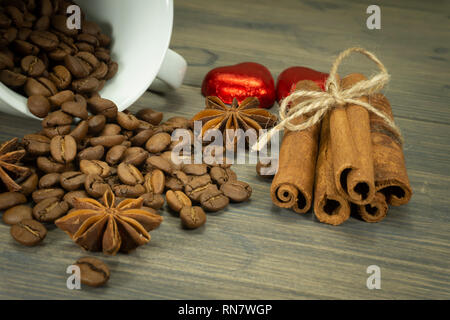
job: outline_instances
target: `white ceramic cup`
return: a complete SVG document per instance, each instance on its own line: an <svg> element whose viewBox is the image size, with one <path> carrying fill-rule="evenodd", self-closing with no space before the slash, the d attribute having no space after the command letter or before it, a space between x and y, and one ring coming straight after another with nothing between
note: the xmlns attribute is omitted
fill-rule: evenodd
<svg viewBox="0 0 450 320"><path fill-rule="evenodd" d="M173 20L173 0L134 0L130 1L118 0L78 0L77 2L86 14L88 20L93 20L99 24L103 32L112 37L111 51L112 59L119 64L118 72L113 79L107 81L105 86L100 93L102 97L115 101L119 111L123 111L135 102L149 87L154 91L165 92L178 88L182 83L187 66L185 59L168 48L171 36ZM37 118L28 111L26 97L16 93L0 83L0 111L19 116Z"/></svg>

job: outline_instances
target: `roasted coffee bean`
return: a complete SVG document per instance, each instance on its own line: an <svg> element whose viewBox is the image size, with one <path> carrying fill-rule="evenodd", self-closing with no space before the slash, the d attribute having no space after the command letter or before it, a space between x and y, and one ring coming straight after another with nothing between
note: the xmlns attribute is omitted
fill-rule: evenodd
<svg viewBox="0 0 450 320"><path fill-rule="evenodd" d="M152 208L156 210L160 209L164 204L165 201L163 196L161 194L149 193L145 193L140 195L140 197L145 201L143 202L145 207L146 206Z"/></svg>
<svg viewBox="0 0 450 320"><path fill-rule="evenodd" d="M50 112L51 106L49 101L45 96L37 95L33 95L35 96L30 96L27 101L27 106L30 112L34 115L40 118L45 118L48 114Z"/></svg>
<svg viewBox="0 0 450 320"><path fill-rule="evenodd" d="M208 166L205 164L185 164L187 165L183 165L182 170L185 174L189 175L193 175L198 176L203 175L207 173Z"/></svg>
<svg viewBox="0 0 450 320"><path fill-rule="evenodd" d="M82 121L81 120L78 124L69 134L71 136L75 139L77 143L81 141L87 137L89 127L88 126L88 122L85 120Z"/></svg>
<svg viewBox="0 0 450 320"><path fill-rule="evenodd" d="M43 16L49 16L53 14L54 9L51 1L49 0L41 0L40 3L40 14Z"/></svg>
<svg viewBox="0 0 450 320"><path fill-rule="evenodd" d="M141 184L144 182L144 178L141 172L136 167L131 164L129 164L122 162L118 167L117 173L122 183L133 186L137 184Z"/></svg>
<svg viewBox="0 0 450 320"><path fill-rule="evenodd" d="M88 70L90 75L100 64L100 62L95 56L95 55L90 52L86 51L81 51L76 54L76 55L82 62ZM93 48L91 47L92 49L88 50L94 52Z"/></svg>
<svg viewBox="0 0 450 320"><path fill-rule="evenodd" d="M165 188L168 189L175 191L180 191L184 190L184 186L179 180L174 177L167 177L169 178L165 179Z"/></svg>
<svg viewBox="0 0 450 320"><path fill-rule="evenodd" d="M55 49L58 45L59 44L59 40L57 36L51 32L45 31L33 30L29 37L32 43L45 50L48 51Z"/></svg>
<svg viewBox="0 0 450 320"><path fill-rule="evenodd" d="M81 172L82 172L87 175L98 175L103 178L106 177L110 175L110 168L108 164L106 162L98 160L81 160L79 164Z"/></svg>
<svg viewBox="0 0 450 320"><path fill-rule="evenodd" d="M99 114L104 115L107 119L111 119L111 120L116 118L118 112L116 104L110 100L99 97L93 97L87 100L89 110L94 114Z"/></svg>
<svg viewBox="0 0 450 320"><path fill-rule="evenodd" d="M208 174L204 174L206 175L192 177L188 183L186 184L184 189L185 193L191 200L196 201L200 201L200 197L203 192L210 186L212 182L210 177Z"/></svg>
<svg viewBox="0 0 450 320"><path fill-rule="evenodd" d="M60 179L60 183L63 188L68 191L72 191L80 189L84 184L86 179L86 175L84 173L77 171L68 171L70 172L65 172L61 174Z"/></svg>
<svg viewBox="0 0 450 320"><path fill-rule="evenodd" d="M77 144L74 138L68 134L64 136L56 136L51 140L50 145L50 152L52 156L57 162L62 163L66 163L71 162L75 159L77 152Z"/></svg>
<svg viewBox="0 0 450 320"><path fill-rule="evenodd" d="M169 162L171 166L173 171L181 171L183 166L184 159L188 159L184 157L176 155L177 154L171 151L167 151L163 153L160 156ZM175 157L177 161L177 163L175 163L172 159L172 157ZM191 160L191 158L189 155L189 159Z"/></svg>
<svg viewBox="0 0 450 320"><path fill-rule="evenodd" d="M140 119L150 123L153 125L157 125L162 121L163 117L163 114L164 113L155 111L149 108L145 109L143 109L138 112L137 112L136 116Z"/></svg>
<svg viewBox="0 0 450 320"><path fill-rule="evenodd" d="M131 141L132 145L136 146L140 146L144 145L155 132L155 130L153 129L147 129L142 131L141 131L138 133L133 137L129 140Z"/></svg>
<svg viewBox="0 0 450 320"><path fill-rule="evenodd" d="M113 187L113 192L114 192L116 196L120 197L131 198L136 198L144 194L145 193L145 189L141 184L137 184L135 185L117 185Z"/></svg>
<svg viewBox="0 0 450 320"><path fill-rule="evenodd" d="M168 133L162 132L161 133L157 133L150 137L145 146L146 150L147 150L152 153L158 153L163 151L168 147L171 142L171 137Z"/></svg>
<svg viewBox="0 0 450 320"><path fill-rule="evenodd" d="M149 156L146 161L146 165L148 170L157 169L159 169L168 174L172 173L172 168L170 162L168 161L164 158L160 156Z"/></svg>
<svg viewBox="0 0 450 320"><path fill-rule="evenodd" d="M53 15L51 18L51 24L54 29L63 33L68 36L74 36L78 34L78 30L76 28L74 29L69 29L67 26L67 19L66 15Z"/></svg>
<svg viewBox="0 0 450 320"><path fill-rule="evenodd" d="M24 89L25 93L28 97L34 95L41 95L47 97L49 97L57 93L58 91L54 83L50 80L44 77L40 77L38 78L28 78L25 84Z"/></svg>
<svg viewBox="0 0 450 320"><path fill-rule="evenodd" d="M169 132L173 131L177 129L192 129L193 125L193 121L190 120L186 118L177 116L179 117L174 117L170 118L162 125L163 129L166 132L170 131Z"/></svg>
<svg viewBox="0 0 450 320"><path fill-rule="evenodd" d="M43 225L37 221L30 219L25 219L12 226L11 225L10 233L13 238L18 242L23 245L29 246L33 246L38 244L46 237L47 231Z"/></svg>
<svg viewBox="0 0 450 320"><path fill-rule="evenodd" d="M252 189L248 183L241 181L236 180L234 181L228 181L228 182L221 185L220 189L224 194L226 196L233 202L241 202L246 201L250 198L252 193Z"/></svg>
<svg viewBox="0 0 450 320"><path fill-rule="evenodd" d="M63 189L59 188L49 188L47 189L41 189L37 190L32 193L32 198L35 203L38 203L46 199L51 198L55 198L60 199L64 196L65 192Z"/></svg>
<svg viewBox="0 0 450 320"><path fill-rule="evenodd" d="M94 36L89 34L83 33L79 34L78 33L77 40L80 41L85 42L90 44L96 47L99 46L99 40Z"/></svg>
<svg viewBox="0 0 450 320"><path fill-rule="evenodd" d="M162 194L164 190L165 186L165 177L164 173L160 170L159 169L155 169L150 172L147 173L144 178L144 186L146 190L147 194L148 193Z"/></svg>
<svg viewBox="0 0 450 320"><path fill-rule="evenodd" d="M60 180L61 174L59 173L49 173L47 174L46 174L39 179L39 188L41 189L52 188L56 187L60 185Z"/></svg>
<svg viewBox="0 0 450 320"><path fill-rule="evenodd" d="M0 82L1 82L7 86L12 87L19 87L23 86L26 82L28 78L24 75L17 72L12 71L8 70L1 70L0 73Z"/></svg>
<svg viewBox="0 0 450 320"><path fill-rule="evenodd" d="M2 218L4 223L8 225L13 225L18 223L26 219L33 219L32 212L32 208L26 205L18 205L13 207L12 207L5 211Z"/></svg>
<svg viewBox="0 0 450 320"><path fill-rule="evenodd" d="M115 76L118 71L118 64L115 62L109 62L108 65L108 71L105 77L104 78L105 80L109 80L111 79Z"/></svg>
<svg viewBox="0 0 450 320"><path fill-rule="evenodd" d="M86 77L88 78L77 79L79 80L74 80L72 83L72 89L77 92L80 93L90 93L100 90L98 89L100 84L98 80L96 78L92 77Z"/></svg>
<svg viewBox="0 0 450 320"><path fill-rule="evenodd" d="M100 133L104 128L106 123L106 117L103 115L96 115L88 119L89 131L89 133L94 134Z"/></svg>
<svg viewBox="0 0 450 320"><path fill-rule="evenodd" d="M21 183L20 184L21 188L20 193L24 194L26 196L30 195L30 194L36 190L38 184L38 180L39 180L38 176L36 173L32 173L26 180Z"/></svg>
<svg viewBox="0 0 450 320"><path fill-rule="evenodd" d="M61 125L63 126L49 127L43 128L42 133L46 136L51 139L56 136L64 136L70 133L71 129L71 125Z"/></svg>
<svg viewBox="0 0 450 320"><path fill-rule="evenodd" d="M53 71L49 74L49 78L56 86L59 90L63 90L69 87L71 83L72 79L72 75L71 74L67 68L61 65L58 65L53 68Z"/></svg>
<svg viewBox="0 0 450 320"><path fill-rule="evenodd" d="M193 206L195 207L183 207L180 212L180 216L182 224L185 228L190 229L195 229L199 227L200 227L206 223L206 215L202 208L197 206Z"/></svg>
<svg viewBox="0 0 450 320"><path fill-rule="evenodd" d="M73 208L75 204L75 199L80 198L89 198L90 196L83 190L75 190L77 191L72 191L65 194L63 198L64 201L67 202L70 208Z"/></svg>
<svg viewBox="0 0 450 320"><path fill-rule="evenodd" d="M45 128L52 127L62 126L71 124L73 120L71 116L67 114L62 111L58 110L51 113L46 117L44 119L42 122L42 126Z"/></svg>
<svg viewBox="0 0 450 320"><path fill-rule="evenodd" d="M78 159L81 160L101 160L104 154L104 147L100 145L99 146L89 147L83 150L79 153L78 154Z"/></svg>
<svg viewBox="0 0 450 320"><path fill-rule="evenodd" d="M28 154L32 156L39 156L46 155L50 153L50 139L45 136L36 134L29 134L24 136L22 142Z"/></svg>
<svg viewBox="0 0 450 320"><path fill-rule="evenodd" d="M70 72L74 77L80 79L85 78L89 75L89 71L87 70L85 65L83 63L78 57L70 55L66 55L64 58L64 64L65 66Z"/></svg>
<svg viewBox="0 0 450 320"><path fill-rule="evenodd" d="M224 195L223 192L217 189L216 185L210 185L202 193L200 197L200 201L202 208L208 211L215 212L224 209L229 203L229 198Z"/></svg>
<svg viewBox="0 0 450 320"><path fill-rule="evenodd" d="M188 196L181 191L176 191L168 190L166 193L166 198L168 206L174 211L176 212L180 212L182 208L187 206L188 207L192 206L192 203Z"/></svg>
<svg viewBox="0 0 450 320"><path fill-rule="evenodd" d="M214 167L212 167L210 171L211 179L212 177L213 182L219 185L221 185L229 181L232 181L237 180L237 176L234 171L228 168Z"/></svg>
<svg viewBox="0 0 450 320"><path fill-rule="evenodd" d="M0 193L0 210L5 210L17 205L26 203L27 201L26 197L21 193L17 192L3 192L5 193Z"/></svg>
<svg viewBox="0 0 450 320"><path fill-rule="evenodd" d="M99 135L101 136L118 135L121 133L122 129L119 125L112 123L107 123Z"/></svg>
<svg viewBox="0 0 450 320"><path fill-rule="evenodd" d="M109 185L103 180L103 178L98 175L94 174L91 174L86 176L85 184L84 184L86 192L92 197L97 198L103 196L105 192L109 189L111 189Z"/></svg>
<svg viewBox="0 0 450 320"><path fill-rule="evenodd" d="M101 145L105 147L112 147L116 145L120 145L121 143L125 141L126 137L122 135L113 135L109 136L101 136L90 138L90 143L92 146Z"/></svg>
<svg viewBox="0 0 450 320"><path fill-rule="evenodd" d="M145 162L148 156L148 152L143 149L144 148L136 147L129 147L131 148L127 148L124 154L123 162L135 165L135 166L139 166Z"/></svg>
<svg viewBox="0 0 450 320"><path fill-rule="evenodd" d="M106 162L110 165L115 165L121 161L127 149L127 147L122 145L116 145L112 147L111 147L107 153L105 158Z"/></svg>
<svg viewBox="0 0 450 320"><path fill-rule="evenodd" d="M116 119L119 125L123 128L127 130L134 130L138 128L139 126L139 120L132 114L121 112L117 112L117 117Z"/></svg>
<svg viewBox="0 0 450 320"><path fill-rule="evenodd" d="M39 47L27 41L19 40L15 40L13 43L13 47L14 51L23 56L30 55L37 55L40 51Z"/></svg>
<svg viewBox="0 0 450 320"><path fill-rule="evenodd" d="M47 16L41 16L36 22L33 29L41 31L46 31L49 29L50 25L50 18Z"/></svg>
<svg viewBox="0 0 450 320"><path fill-rule="evenodd" d="M21 67L22 69L28 76L33 77L37 77L42 75L46 68L42 60L35 56L30 55L25 57L21 60Z"/></svg>
<svg viewBox="0 0 450 320"><path fill-rule="evenodd" d="M104 79L108 72L108 66L102 60L98 66L91 74L90 76L98 79L99 80Z"/></svg>
<svg viewBox="0 0 450 320"><path fill-rule="evenodd" d="M80 271L81 279L81 283L93 287L98 287L103 285L109 280L110 276L110 271L106 264L100 260L92 257L86 257L78 259L74 264L79 267Z"/></svg>
<svg viewBox="0 0 450 320"><path fill-rule="evenodd" d="M36 163L37 163L37 167L45 173L51 173L55 172L60 173L69 170L73 165L71 164L67 165L60 163L56 162L54 159L46 157L38 157Z"/></svg>
<svg viewBox="0 0 450 320"><path fill-rule="evenodd" d="M61 107L64 102L73 101L74 99L74 94L72 91L68 90L63 90L65 91L61 91L52 96L48 98L52 107L52 108Z"/></svg>
<svg viewBox="0 0 450 320"><path fill-rule="evenodd" d="M12 69L14 66L13 56L8 55L5 51L0 50L0 70L5 69Z"/></svg>
<svg viewBox="0 0 450 320"><path fill-rule="evenodd" d="M88 119L88 112L86 107L86 103L81 102L77 101L69 101L62 104L61 109L63 111L66 113L84 120Z"/></svg>
<svg viewBox="0 0 450 320"><path fill-rule="evenodd" d="M33 217L37 220L41 222L53 222L57 219L66 214L69 209L69 205L64 201L58 198L54 197L55 198L47 198L41 201L34 206L33 211Z"/></svg>

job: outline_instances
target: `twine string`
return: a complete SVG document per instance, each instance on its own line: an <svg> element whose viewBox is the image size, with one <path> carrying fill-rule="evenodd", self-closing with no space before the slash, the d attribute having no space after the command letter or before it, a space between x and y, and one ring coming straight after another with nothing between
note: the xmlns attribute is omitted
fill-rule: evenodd
<svg viewBox="0 0 450 320"><path fill-rule="evenodd" d="M252 147L252 151L260 151L268 142L274 133L279 130L287 129L291 131L301 131L309 128L320 122L323 117L334 108L342 107L348 104L358 105L375 114L383 120L399 138L402 143L403 139L400 130L392 119L383 112L369 104L358 99L359 97L372 94L378 92L389 82L390 76L381 61L372 53L362 48L354 47L341 52L334 62L332 66L323 92L298 90L292 93L283 100L280 105L279 116L279 123L269 131L262 135ZM340 86L340 82L337 77L337 71L342 61L353 52L362 54L375 63L381 71L367 80L360 81L349 88L343 90ZM292 121L300 116L304 116L306 121L295 125ZM301 101L290 105L294 100L302 97Z"/></svg>

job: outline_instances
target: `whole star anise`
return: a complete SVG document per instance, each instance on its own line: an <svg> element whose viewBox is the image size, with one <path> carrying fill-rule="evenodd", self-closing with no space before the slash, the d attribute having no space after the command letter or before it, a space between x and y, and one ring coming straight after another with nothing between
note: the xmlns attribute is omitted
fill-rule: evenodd
<svg viewBox="0 0 450 320"><path fill-rule="evenodd" d="M115 197L111 190L107 190L103 197L103 201L104 205L96 200L89 198L79 198L75 200L75 210L67 215L55 221L55 224L64 231L69 234L73 241L85 249L91 251L103 251L104 254L115 255L119 250L122 252L128 252L150 241L150 235L148 232L158 227L164 219L160 216L141 209L143 201L143 198L133 199L125 199L115 206Z"/></svg>
<svg viewBox="0 0 450 320"><path fill-rule="evenodd" d="M238 99L234 98L231 106L226 106L217 96L208 96L206 99L206 105L205 109L196 114L191 120L202 122L202 129L201 133L203 136L208 129L217 129L223 132L228 129L234 129L232 130L242 129L245 131L253 128L258 136L260 129L266 129L274 126L277 121L277 117L264 109L258 108L259 104L258 98L254 97L250 97L245 99L238 105Z"/></svg>
<svg viewBox="0 0 450 320"><path fill-rule="evenodd" d="M26 178L31 172L30 169L22 166L18 165L19 161L25 156L26 151L23 149L18 149L19 145L18 138L14 138L0 145L0 178L3 183L9 191L20 191L22 187L14 180Z"/></svg>

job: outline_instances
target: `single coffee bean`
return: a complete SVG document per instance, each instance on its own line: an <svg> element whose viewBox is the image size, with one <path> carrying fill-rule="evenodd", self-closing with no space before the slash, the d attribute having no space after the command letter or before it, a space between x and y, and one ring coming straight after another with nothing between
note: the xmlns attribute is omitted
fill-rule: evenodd
<svg viewBox="0 0 450 320"><path fill-rule="evenodd" d="M135 166L139 166L145 162L148 156L148 152L143 149L144 148L136 147L129 147L131 148L127 148L124 154L123 162L135 165Z"/></svg>
<svg viewBox="0 0 450 320"><path fill-rule="evenodd" d="M158 153L163 151L168 147L171 142L171 137L168 133L162 132L154 135L150 137L145 146L146 150L147 150L152 153Z"/></svg>
<svg viewBox="0 0 450 320"><path fill-rule="evenodd" d="M70 55L68 55L64 57L64 64L65 66L70 72L74 77L80 79L85 78L89 75L89 71L86 68L86 67L78 57Z"/></svg>
<svg viewBox="0 0 450 320"><path fill-rule="evenodd" d="M64 136L57 136L53 137L50 143L50 152L52 156L57 162L62 163L67 163L72 161L75 159L77 151L77 144L74 138L68 134Z"/></svg>
<svg viewBox="0 0 450 320"><path fill-rule="evenodd" d="M63 189L59 188L49 188L47 189L41 189L37 190L32 193L32 198L35 203L38 203L44 200L44 199L53 198L61 199L64 196L65 192Z"/></svg>
<svg viewBox="0 0 450 320"><path fill-rule="evenodd" d="M2 218L4 223L8 225L13 225L18 223L26 219L33 219L32 212L32 208L26 205L18 205L13 207L12 207L5 211Z"/></svg>
<svg viewBox="0 0 450 320"><path fill-rule="evenodd" d="M51 108L49 100L44 96L40 95L33 95L35 96L30 96L27 101L27 106L30 112L34 115L40 118L45 118L48 114L49 113Z"/></svg>
<svg viewBox="0 0 450 320"><path fill-rule="evenodd" d="M27 77L26 76L16 72L8 70L1 70L0 73L0 82L1 82L7 86L12 87L19 87L23 86L26 82L27 81Z"/></svg>
<svg viewBox="0 0 450 320"><path fill-rule="evenodd" d="M200 227L206 223L206 215L202 208L197 206L193 206L195 207L183 207L180 212L180 216L182 224L185 228L190 229L195 229L199 227Z"/></svg>
<svg viewBox="0 0 450 320"><path fill-rule="evenodd" d="M88 119L89 131L89 133L94 134L100 133L104 128L106 124L106 117L103 115L96 115Z"/></svg>
<svg viewBox="0 0 450 320"><path fill-rule="evenodd" d="M198 176L203 175L207 173L208 166L205 164L185 164L187 165L183 165L182 170L185 174L189 175L193 175Z"/></svg>
<svg viewBox="0 0 450 320"><path fill-rule="evenodd" d="M92 77L86 77L88 78L77 79L79 80L74 80L72 83L72 89L77 92L80 93L91 93L97 91L100 84L98 80L96 78Z"/></svg>
<svg viewBox="0 0 450 320"><path fill-rule="evenodd" d="M62 111L75 117L77 117L81 119L88 119L88 113L85 101L84 103L79 101L69 101L64 103L63 103L61 107ZM81 97L80 95L81 99L85 99Z"/></svg>
<svg viewBox="0 0 450 320"><path fill-rule="evenodd" d="M69 205L64 201L60 201L62 200L58 198L55 197L51 198L47 198L41 201L34 206L33 211L33 215L35 219L41 222L53 222L57 219L66 214L69 209Z"/></svg>
<svg viewBox="0 0 450 320"><path fill-rule="evenodd" d="M129 164L122 162L118 167L117 173L119 177L119 178L124 184L131 185L133 186L137 184L141 184L144 182L144 178L141 172L136 167L131 164Z"/></svg>
<svg viewBox="0 0 450 320"><path fill-rule="evenodd" d="M141 131L138 133L133 137L129 140L131 141L132 145L136 146L140 146L144 145L155 132L155 130L153 129L147 129L142 131Z"/></svg>
<svg viewBox="0 0 450 320"><path fill-rule="evenodd" d="M42 75L46 68L42 60L35 56L30 55L25 57L21 60L21 67L22 69L28 76L33 77L38 77Z"/></svg>
<svg viewBox="0 0 450 320"><path fill-rule="evenodd" d="M208 211L215 212L224 209L229 203L229 198L224 195L223 192L217 189L216 185L211 185L201 194L200 199L200 201L202 208Z"/></svg>
<svg viewBox="0 0 450 320"><path fill-rule="evenodd" d="M103 178L106 177L110 175L110 168L108 164L106 162L98 160L81 160L79 164L81 172L82 172L87 175L98 175Z"/></svg>
<svg viewBox="0 0 450 320"><path fill-rule="evenodd" d="M97 146L87 148L78 153L78 158L80 161L83 160L101 160L104 154L104 147L100 145Z"/></svg>
<svg viewBox="0 0 450 320"><path fill-rule="evenodd" d="M101 114L105 116L107 118L111 120L116 118L118 112L116 104L113 101L99 97L93 97L87 100L89 110L94 114Z"/></svg>
<svg viewBox="0 0 450 320"><path fill-rule="evenodd" d="M130 114L122 112L118 112L116 120L121 127L127 130L135 130L139 125L139 120L132 114Z"/></svg>
<svg viewBox="0 0 450 320"><path fill-rule="evenodd" d="M38 157L36 161L37 165L38 168L45 173L51 173L55 172L59 173L63 172L67 170L67 166L63 164L57 162L50 158L40 156L42 157Z"/></svg>
<svg viewBox="0 0 450 320"><path fill-rule="evenodd" d="M42 133L47 137L51 139L55 137L56 136L64 136L69 134L71 130L71 125L61 125L63 126L49 127L43 128Z"/></svg>
<svg viewBox="0 0 450 320"><path fill-rule="evenodd" d="M113 191L115 195L119 197L132 198L136 198L144 194L145 193L145 189L141 184L137 184L132 186L130 185L117 185L113 187Z"/></svg>
<svg viewBox="0 0 450 320"><path fill-rule="evenodd" d="M113 78L115 76L118 71L118 65L117 63L113 61L108 63L108 71L105 77L104 78L105 80L109 80Z"/></svg>
<svg viewBox="0 0 450 320"><path fill-rule="evenodd" d="M59 42L59 40L57 36L51 32L35 30L30 34L30 38L31 42L32 42L39 47L47 51L53 50L54 49L58 46Z"/></svg>
<svg viewBox="0 0 450 320"><path fill-rule="evenodd" d="M164 127L163 129L165 132L169 132L173 131L177 129L192 129L193 125L193 121L183 117L174 117L170 118L165 122L163 126Z"/></svg>
<svg viewBox="0 0 450 320"><path fill-rule="evenodd" d="M90 74L91 73L100 65L100 61L95 57L95 55L90 52L86 51L81 51L76 54L76 55L82 62L88 70ZM91 51L94 52L93 48Z"/></svg>
<svg viewBox="0 0 450 320"><path fill-rule="evenodd" d="M210 186L212 182L210 177L208 174L204 174L206 175L192 177L188 183L186 184L184 189L185 193L191 200L196 201L200 201L200 197L205 190Z"/></svg>
<svg viewBox="0 0 450 320"><path fill-rule="evenodd" d="M68 134L73 137L77 143L81 141L87 137L89 127L88 126L88 122L85 120L82 121L80 121L76 127Z"/></svg>
<svg viewBox="0 0 450 320"><path fill-rule="evenodd" d="M58 110L51 113L46 116L42 122L42 126L45 128L52 127L62 126L71 124L73 120L71 116L67 114L62 111Z"/></svg>
<svg viewBox="0 0 450 320"><path fill-rule="evenodd" d="M30 194L36 190L38 184L38 180L39 180L38 176L36 173L32 173L26 180L21 183L20 184L21 188L20 193L24 194L26 196L30 195Z"/></svg>
<svg viewBox="0 0 450 320"><path fill-rule="evenodd" d="M59 90L63 90L67 88L71 83L72 79L72 75L71 74L67 68L61 65L58 65L53 68L53 71L49 74L49 78L56 86Z"/></svg>
<svg viewBox="0 0 450 320"><path fill-rule="evenodd" d="M164 204L165 201L163 195L160 194L150 193L147 192L139 196L142 198L143 198L144 202L143 202L145 206L152 208L156 210L160 209Z"/></svg>
<svg viewBox="0 0 450 320"><path fill-rule="evenodd" d="M33 246L38 244L46 237L47 231L45 227L39 222L31 219L25 219L12 226L10 230L11 236L18 242L23 245L29 246Z"/></svg>
<svg viewBox="0 0 450 320"><path fill-rule="evenodd" d="M91 74L90 76L98 79L99 80L104 79L108 72L108 67L106 63L102 61L98 66Z"/></svg>
<svg viewBox="0 0 450 320"><path fill-rule="evenodd" d="M83 190L77 190L75 191L67 192L63 198L64 201L67 202L70 208L73 208L75 204L75 199L80 198L89 198L90 196Z"/></svg>
<svg viewBox="0 0 450 320"><path fill-rule="evenodd" d="M151 156L147 158L146 162L146 166L148 170L159 169L168 174L172 173L172 168L171 163L164 158L160 156Z"/></svg>
<svg viewBox="0 0 450 320"><path fill-rule="evenodd" d="M60 107L64 102L73 101L74 99L74 94L72 91L68 90L63 90L65 91L61 91L52 96L48 98L52 107L53 108Z"/></svg>
<svg viewBox="0 0 450 320"><path fill-rule="evenodd" d="M98 287L103 285L109 280L110 276L110 271L106 264L100 260L92 257L86 257L78 259L74 264L79 267L80 271L81 279L81 283L93 287Z"/></svg>
<svg viewBox="0 0 450 320"><path fill-rule="evenodd" d="M155 169L150 172L147 173L144 178L144 186L146 190L147 194L148 193L162 194L164 190L165 186L165 177L164 173L160 170L159 169Z"/></svg>
<svg viewBox="0 0 450 320"><path fill-rule="evenodd" d="M34 29L37 30L42 31L46 31L49 29L50 25L50 18L47 16L42 16L35 22Z"/></svg>
<svg viewBox="0 0 450 320"><path fill-rule="evenodd" d="M42 189L52 188L56 187L60 185L60 178L61 174L59 173L49 173L47 174L46 174L39 179L39 188Z"/></svg>
<svg viewBox="0 0 450 320"><path fill-rule="evenodd" d="M238 181L237 180L233 181L228 181L228 182L221 185L220 189L224 194L226 196L233 202L241 202L246 201L250 198L252 193L252 189L248 183L242 181Z"/></svg>
<svg viewBox="0 0 450 320"><path fill-rule="evenodd" d="M174 211L176 212L180 212L182 208L188 206L188 207L192 206L192 203L190 199L181 191L176 191L168 190L166 193L166 198L168 206Z"/></svg>
<svg viewBox="0 0 450 320"><path fill-rule="evenodd" d="M19 40L15 40L13 43L13 50L17 53L23 56L30 55L38 55L38 54L40 50L37 46L27 41Z"/></svg>
<svg viewBox="0 0 450 320"><path fill-rule="evenodd" d="M101 145L108 148L108 147L112 147L116 145L119 145L125 141L126 137L123 135L112 135L110 136L102 136L94 137L90 138L90 144L93 146Z"/></svg>
<svg viewBox="0 0 450 320"><path fill-rule="evenodd" d="M26 203L27 201L26 197L21 193L17 192L3 192L5 193L0 193L0 210L5 210L17 205Z"/></svg>
<svg viewBox="0 0 450 320"><path fill-rule="evenodd" d="M110 165L115 165L121 161L127 149L127 147L122 145L116 145L112 147L111 147L107 153L105 158L106 162Z"/></svg>
<svg viewBox="0 0 450 320"><path fill-rule="evenodd" d="M234 171L228 168L223 168L215 166L211 168L210 173L212 179L215 184L221 185L229 181L232 181L237 180L237 176Z"/></svg>
<svg viewBox="0 0 450 320"><path fill-rule="evenodd" d="M153 125L157 125L162 121L163 117L163 114L164 113L155 111L149 108L145 109L143 109L138 112L137 112L136 116L140 119L150 123Z"/></svg>
<svg viewBox="0 0 450 320"><path fill-rule="evenodd" d="M169 162L171 166L173 171L179 171L181 172L183 165L184 159L188 159L192 161L191 156L180 156L178 155L174 152L170 151L166 151L161 154L161 157L168 161ZM174 162L172 158L173 157L178 161Z"/></svg>
<svg viewBox="0 0 450 320"><path fill-rule="evenodd" d="M28 154L32 156L40 156L49 154L50 150L50 139L45 136L36 134L29 134L24 136L22 142Z"/></svg>
<svg viewBox="0 0 450 320"><path fill-rule="evenodd" d="M61 174L60 181L61 186L66 190L68 191L72 191L80 189L84 184L86 179L86 175L84 173L77 171L68 171L70 172L65 172Z"/></svg>
<svg viewBox="0 0 450 320"><path fill-rule="evenodd" d="M98 198L104 195L105 192L109 189L111 189L109 185L103 180L103 178L98 175L94 174L89 174L91 175L87 175L85 182L85 189L87 193L91 196L95 198Z"/></svg>
<svg viewBox="0 0 450 320"><path fill-rule="evenodd" d="M112 123L107 123L99 135L101 136L118 135L121 133L122 129L119 125Z"/></svg>

